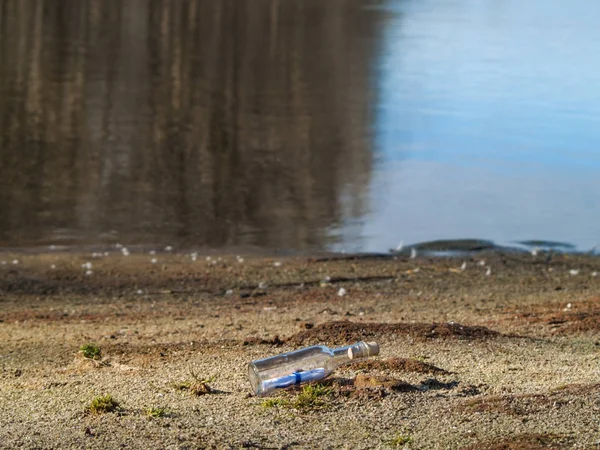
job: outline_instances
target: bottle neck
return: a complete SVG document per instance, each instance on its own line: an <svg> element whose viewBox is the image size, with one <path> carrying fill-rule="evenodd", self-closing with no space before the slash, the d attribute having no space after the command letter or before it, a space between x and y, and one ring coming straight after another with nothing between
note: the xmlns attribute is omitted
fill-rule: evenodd
<svg viewBox="0 0 600 450"><path fill-rule="evenodd" d="M348 350L353 346L346 346L342 347L332 349L333 354L333 358L330 363L332 369L351 362L352 360L348 354Z"/></svg>
<svg viewBox="0 0 600 450"><path fill-rule="evenodd" d="M342 365L362 360L370 356L374 356L375 354L367 344L361 341L351 345L332 349L333 358L330 362L331 368L333 369Z"/></svg>

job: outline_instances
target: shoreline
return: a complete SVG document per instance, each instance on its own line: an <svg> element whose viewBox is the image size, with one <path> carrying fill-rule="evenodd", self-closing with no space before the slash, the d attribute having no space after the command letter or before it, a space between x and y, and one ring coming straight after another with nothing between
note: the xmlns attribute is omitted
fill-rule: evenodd
<svg viewBox="0 0 600 450"><path fill-rule="evenodd" d="M0 413L0 448L111 448L116 446L171 448L506 448L594 448L600 440L600 427L595 419L600 405L600 276L600 259L591 255L555 254L551 260L529 254L505 255L491 251L458 258L404 257L327 257L243 255L212 255L209 260L183 253L137 254L93 258L87 253L2 254L20 261L0 266L0 403L10 406ZM245 367L251 360L314 344L345 345L361 339L377 340L382 352L372 365L343 367L324 383L327 394L307 407L298 406L299 390L283 391L266 400L251 395ZM84 412L92 400L103 394L112 395L122 409L97 415ZM199 378L212 392L197 396L176 387ZM98 345L103 355L98 361L84 358L78 349L90 341ZM150 408L165 410L161 418L147 415Z"/></svg>

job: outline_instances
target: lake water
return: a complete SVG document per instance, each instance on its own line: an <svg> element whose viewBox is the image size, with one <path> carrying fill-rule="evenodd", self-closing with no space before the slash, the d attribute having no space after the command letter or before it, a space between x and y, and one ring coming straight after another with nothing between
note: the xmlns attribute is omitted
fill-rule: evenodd
<svg viewBox="0 0 600 450"><path fill-rule="evenodd" d="M26 247L51 245L114 244L172 245L184 248L385 251L399 244L439 239L480 238L503 244L530 238L569 242L584 251L600 243L600 5L594 0L561 2L504 0L195 0L184 1L158 0L3 0L0 9L0 247Z"/></svg>

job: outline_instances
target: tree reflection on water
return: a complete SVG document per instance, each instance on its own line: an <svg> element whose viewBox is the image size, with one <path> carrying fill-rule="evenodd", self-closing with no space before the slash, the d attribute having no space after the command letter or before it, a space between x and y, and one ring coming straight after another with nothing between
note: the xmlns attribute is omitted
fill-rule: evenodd
<svg viewBox="0 0 600 450"><path fill-rule="evenodd" d="M327 244L331 227L363 214L372 161L370 134L373 91L371 62L382 12L362 9L362 1L201 0L180 1L4 0L0 12L0 245L34 245L50 243L175 242L181 245L284 247L299 249L322 248Z"/></svg>

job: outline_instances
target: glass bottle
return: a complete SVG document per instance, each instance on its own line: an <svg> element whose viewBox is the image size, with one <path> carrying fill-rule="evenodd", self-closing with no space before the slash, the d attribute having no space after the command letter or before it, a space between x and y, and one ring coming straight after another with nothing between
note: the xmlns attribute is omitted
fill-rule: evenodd
<svg viewBox="0 0 600 450"><path fill-rule="evenodd" d="M260 396L280 388L285 388L290 386L323 379L327 377L339 366L379 354L379 347L377 343L360 341L352 345L331 349L322 345L313 346L254 361L249 364L248 371L250 383L255 394Z"/></svg>

